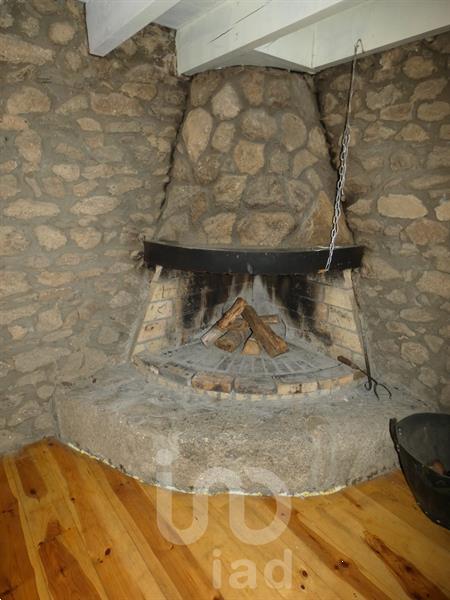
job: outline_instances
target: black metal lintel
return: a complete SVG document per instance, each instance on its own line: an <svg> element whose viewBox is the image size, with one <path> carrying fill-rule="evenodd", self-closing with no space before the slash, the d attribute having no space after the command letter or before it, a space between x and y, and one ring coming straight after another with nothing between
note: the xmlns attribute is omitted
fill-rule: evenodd
<svg viewBox="0 0 450 600"><path fill-rule="evenodd" d="M260 274L273 275L279 274L314 273L324 269L329 251L327 247L304 249L281 249L253 248L247 249L186 247L172 244L144 241L144 259L147 266L159 266L180 270L199 272L222 273L246 273L254 275ZM360 267L364 247L351 245L349 246L337 246L334 251L331 269L336 270L351 269Z"/></svg>

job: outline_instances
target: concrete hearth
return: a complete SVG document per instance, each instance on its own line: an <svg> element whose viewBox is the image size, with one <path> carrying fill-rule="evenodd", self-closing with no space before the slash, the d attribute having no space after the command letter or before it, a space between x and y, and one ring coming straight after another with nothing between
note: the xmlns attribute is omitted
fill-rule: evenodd
<svg viewBox="0 0 450 600"><path fill-rule="evenodd" d="M61 439L146 481L167 486L168 459L171 459L171 486L182 491L207 491L203 476L208 469L217 467L230 470L240 479L241 485L230 484L233 490L251 494L277 491L293 495L324 492L375 476L396 466L395 454L388 430L388 419L431 409L427 404L408 398L395 389L392 400L383 397L379 400L362 386L303 395L301 403L288 397L250 402L229 395L220 399L177 384L161 383L157 376L139 374L131 364L106 368L93 378L81 381L59 393L55 400L59 434ZM257 468L273 473L264 485L248 476L249 470ZM220 480L208 491L216 492L227 489Z"/></svg>

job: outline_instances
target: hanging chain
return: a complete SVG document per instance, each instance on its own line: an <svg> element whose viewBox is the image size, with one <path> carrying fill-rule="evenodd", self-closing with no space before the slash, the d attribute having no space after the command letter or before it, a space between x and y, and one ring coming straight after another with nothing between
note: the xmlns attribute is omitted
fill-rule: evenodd
<svg viewBox="0 0 450 600"><path fill-rule="evenodd" d="M341 215L347 167L347 163L350 139L350 125L351 107L354 88L354 82L358 49L360 45L363 50L362 44L362 40L358 39L354 47L354 51L351 74L346 115L345 125L342 138L341 146L341 150L339 158L340 162L338 172L338 179L336 189L336 193L334 205L334 211L330 241L328 259L324 270L329 271L332 261L339 229L339 220Z"/></svg>

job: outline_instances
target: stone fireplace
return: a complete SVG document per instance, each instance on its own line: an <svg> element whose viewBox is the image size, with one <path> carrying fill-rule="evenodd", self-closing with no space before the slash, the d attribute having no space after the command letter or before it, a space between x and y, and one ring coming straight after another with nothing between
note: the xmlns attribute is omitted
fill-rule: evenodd
<svg viewBox="0 0 450 600"><path fill-rule="evenodd" d="M323 271L329 240L336 175L350 69L346 63L312 76L272 68L236 67L185 77L175 73L175 32L153 24L102 59L88 53L83 5L73 0L5 1L0 8L0 29L2 97L0 104L0 196L1 200L0 253L5 266L0 276L2 359L0 373L5 394L0 417L0 453L52 434L137 476L160 483L157 451L174 446L179 454L173 469L173 486L184 490L201 489L197 476L211 465L243 472L252 466L271 470L286 483L286 493L320 492L380 473L396 464L387 428L388 418L450 405L447 355L449 298L448 105L447 71L448 33L358 59L346 195L338 242L339 249L365 247L362 268L339 259L328 273ZM290 351L271 362L263 352L257 357L202 346L200 338L240 295L261 315L277 315L276 333L288 342ZM148 244L163 244L182 253L189 250L276 253L310 252L312 266L274 272L184 268L158 260ZM339 356L366 370L365 346L373 376L390 387L392 398L366 390L357 370L336 360ZM205 371L233 381L222 392L196 385ZM145 235L146 268L136 268ZM257 493L258 487L243 478L242 492Z"/></svg>
<svg viewBox="0 0 450 600"><path fill-rule="evenodd" d="M186 254L194 247L213 250L198 273L191 269L186 258L185 270L161 267L151 253L158 248L148 243L147 261L155 268L149 288L148 302L133 352L139 363L143 357L155 372L201 388L206 369L208 384L224 391L270 393L308 392L351 382L354 374L333 359L342 356L365 368L361 328L349 268L340 270L336 261L331 272L323 272L331 231L336 173L332 167L311 84L305 76L272 69L230 68L196 75L190 83L187 108L177 141L166 195L152 239L182 248L179 253ZM203 348L198 340L238 296L245 298L260 314L279 314L284 336L291 346L291 353L273 362L264 357L253 359L230 357L223 351ZM244 273L235 273L231 265L218 268L213 262L215 248L231 248L237 253L246 249L305 251L287 270L283 264L285 256L282 251L274 260L280 265L255 276L253 264L247 264ZM352 236L341 216L336 255L343 247L352 249ZM313 250L322 252L323 258L313 267ZM301 355L310 357L309 367L303 364Z"/></svg>
<svg viewBox="0 0 450 600"><path fill-rule="evenodd" d="M352 278L352 269L360 265L362 248L355 246L343 214L340 220L336 251L329 271L324 271L330 239L337 172L332 164L311 80L306 76L274 69L232 68L195 75L189 83L186 108L178 133L158 218L146 231L144 261L149 270L145 301L137 318L127 364L103 370L95 380L58 397L57 407L61 436L137 476L165 486L158 461L159 450L170 451L172 486L185 491L212 491L202 477L211 467L239 472L240 492L260 493L268 490L248 476L255 468L265 470L273 490L289 494L319 493L390 469L394 459L386 422L392 414L392 400L387 395L376 397L360 378L368 366L363 327ZM274 328L287 344L288 351L273 358L264 353L246 355L240 347L232 354L214 345L205 348L201 339L239 297L253 306L258 314L276 316ZM397 390L394 415L401 416L424 407ZM225 480L213 484L213 492L231 488ZM269 257L270 268L261 267L260 256ZM283 267L290 256L289 268Z"/></svg>

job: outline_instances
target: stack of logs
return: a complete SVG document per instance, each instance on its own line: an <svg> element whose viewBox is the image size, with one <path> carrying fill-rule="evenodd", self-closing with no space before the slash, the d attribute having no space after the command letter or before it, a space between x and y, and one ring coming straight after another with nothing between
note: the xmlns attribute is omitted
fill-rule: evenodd
<svg viewBox="0 0 450 600"><path fill-rule="evenodd" d="M201 340L206 347L214 345L228 352L234 352L243 344L242 354L257 355L264 349L270 357L275 357L288 351L288 344L271 329L270 324L276 324L280 321L277 315L259 316L253 307L242 298L238 297L229 310L225 312L215 325L202 336Z"/></svg>

